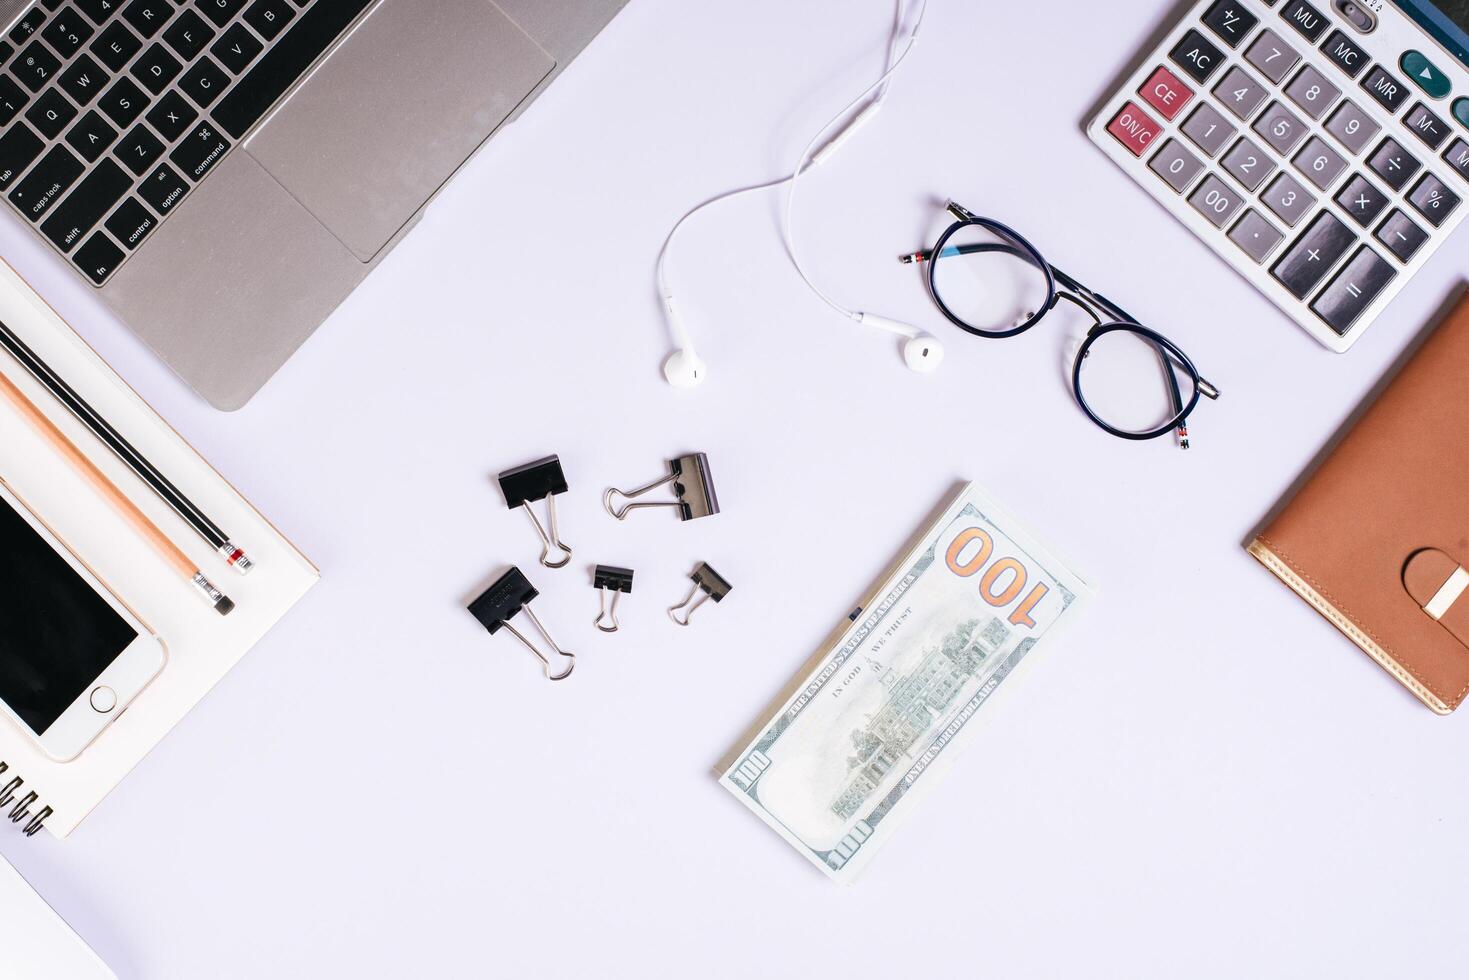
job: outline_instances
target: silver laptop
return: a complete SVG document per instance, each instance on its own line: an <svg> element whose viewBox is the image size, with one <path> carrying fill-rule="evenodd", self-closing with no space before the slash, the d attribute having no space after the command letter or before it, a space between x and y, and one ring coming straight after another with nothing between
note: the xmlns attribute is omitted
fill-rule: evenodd
<svg viewBox="0 0 1469 980"><path fill-rule="evenodd" d="M211 404L228 411L244 405L418 220L427 203L480 145L520 113L614 16L627 0L0 0L0 187L18 221L35 229L144 341Z"/></svg>

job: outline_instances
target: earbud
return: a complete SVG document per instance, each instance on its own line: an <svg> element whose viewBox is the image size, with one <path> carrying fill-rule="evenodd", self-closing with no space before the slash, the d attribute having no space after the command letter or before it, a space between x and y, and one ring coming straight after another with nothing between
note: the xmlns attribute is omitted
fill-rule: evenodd
<svg viewBox="0 0 1469 980"><path fill-rule="evenodd" d="M663 367L663 372L666 379L672 386L680 388L694 387L703 381L707 366L691 347L677 350L665 360Z"/></svg>
<svg viewBox="0 0 1469 980"><path fill-rule="evenodd" d="M919 330L916 326L874 314L865 312L858 315L859 322L908 338L903 347L904 360L908 367L916 372L927 373L936 369L944 358L944 348L936 338Z"/></svg>

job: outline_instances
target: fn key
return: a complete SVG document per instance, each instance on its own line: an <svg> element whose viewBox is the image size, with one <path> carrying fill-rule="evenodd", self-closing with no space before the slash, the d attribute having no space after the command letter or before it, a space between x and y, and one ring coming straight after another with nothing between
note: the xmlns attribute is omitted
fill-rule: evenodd
<svg viewBox="0 0 1469 980"><path fill-rule="evenodd" d="M1314 301L1310 307L1340 335L1345 335L1364 310L1396 274L1393 268L1368 247L1363 246Z"/></svg>
<svg viewBox="0 0 1469 980"><path fill-rule="evenodd" d="M97 232L77 251L73 258L82 272L97 285L101 285L123 260L124 252L101 232Z"/></svg>

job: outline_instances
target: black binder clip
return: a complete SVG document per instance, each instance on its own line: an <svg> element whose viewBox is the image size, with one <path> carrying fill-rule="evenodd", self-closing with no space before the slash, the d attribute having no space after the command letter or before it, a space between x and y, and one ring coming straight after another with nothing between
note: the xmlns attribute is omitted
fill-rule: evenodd
<svg viewBox="0 0 1469 980"><path fill-rule="evenodd" d="M682 602L668 609L668 613L671 619L680 626L688 626L692 615L700 606L711 599L717 604L732 590L732 586L709 565L701 562L694 570L691 575L694 585ZM685 610L682 620L678 614L681 609Z"/></svg>
<svg viewBox="0 0 1469 980"><path fill-rule="evenodd" d="M555 501L556 495L567 491L568 487L558 456L552 455L500 473L497 477L509 508L521 507L528 516L543 544L540 561L546 568L563 568L571 559L573 550L559 540ZM542 526L529 504L542 499L547 499L549 533ZM565 555L558 561L548 560L553 548L557 549Z"/></svg>
<svg viewBox="0 0 1469 980"><path fill-rule="evenodd" d="M615 566L597 565L594 571L594 587L600 592L599 613L593 624L600 630L607 633L617 632L620 628L616 616L616 611L621 594L632 592L634 570ZM612 599L609 609L607 603L607 596L610 591ZM604 617L610 622L610 626L603 624Z"/></svg>
<svg viewBox="0 0 1469 980"><path fill-rule="evenodd" d="M542 662L546 677L554 682L571 676L575 663L575 655L560 648L528 605L539 593L519 569L513 566L467 607L472 615L493 635L503 627L507 629ZM557 674L552 674L551 659L533 644L510 622L511 618L523 612L555 653L568 661L565 670Z"/></svg>
<svg viewBox="0 0 1469 980"><path fill-rule="evenodd" d="M619 520L624 520L631 511L642 508L665 507L677 507L680 520L687 521L719 513L720 509L714 488L706 454L696 453L668 460L669 474L643 487L630 491L609 488L604 495L604 506L610 514ZM671 482L677 500L636 503L624 503L619 510L614 505L614 497L619 496L629 501Z"/></svg>

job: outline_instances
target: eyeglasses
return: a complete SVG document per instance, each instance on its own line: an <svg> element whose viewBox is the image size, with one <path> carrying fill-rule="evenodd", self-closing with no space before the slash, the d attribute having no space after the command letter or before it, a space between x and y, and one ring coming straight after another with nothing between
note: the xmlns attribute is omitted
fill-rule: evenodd
<svg viewBox="0 0 1469 980"><path fill-rule="evenodd" d="M1030 330L1064 298L1086 312L1093 322L1075 356L1071 372L1073 392L1079 407L1096 425L1112 435L1129 440L1149 440L1177 431L1180 448L1189 448L1186 420L1202 396L1215 400L1219 389L1201 377L1191 360L1170 339L1142 325L1118 306L1047 262L1029 241L1002 223L976 215L952 201L946 208L957 219L930 250L900 256L904 263L926 263L928 291L946 318L964 331L986 338L1009 338Z"/></svg>

